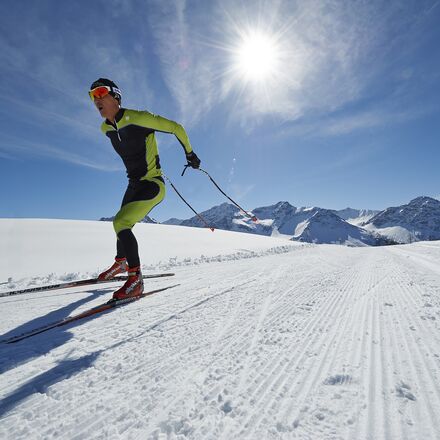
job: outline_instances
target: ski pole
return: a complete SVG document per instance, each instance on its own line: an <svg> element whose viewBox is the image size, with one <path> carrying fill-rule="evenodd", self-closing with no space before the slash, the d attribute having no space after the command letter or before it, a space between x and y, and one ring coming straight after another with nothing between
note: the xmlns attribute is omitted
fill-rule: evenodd
<svg viewBox="0 0 440 440"><path fill-rule="evenodd" d="M214 180L207 171L201 168L197 168L197 170L202 172L208 176L211 181L222 194L228 199L237 207L248 217L254 222L258 222L258 218L254 215L251 214L245 210L237 203L224 192ZM190 165L186 165L182 173L182 177L183 176L186 170Z"/></svg>
<svg viewBox="0 0 440 440"><path fill-rule="evenodd" d="M209 225L205 219L197 212L193 209L193 208L183 197L171 181L166 175L162 173L162 174L169 183L173 189L177 194L183 201L196 215L206 227L210 229L213 233L215 229Z"/></svg>

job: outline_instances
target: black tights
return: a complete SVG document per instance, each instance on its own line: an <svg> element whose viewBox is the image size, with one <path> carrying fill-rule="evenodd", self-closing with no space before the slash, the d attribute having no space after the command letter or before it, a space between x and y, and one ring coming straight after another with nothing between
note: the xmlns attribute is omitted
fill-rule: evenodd
<svg viewBox="0 0 440 440"><path fill-rule="evenodd" d="M126 257L129 268L140 266L140 261L138 253L138 244L136 239L131 229L126 229L119 232L117 242L117 258L122 258Z"/></svg>

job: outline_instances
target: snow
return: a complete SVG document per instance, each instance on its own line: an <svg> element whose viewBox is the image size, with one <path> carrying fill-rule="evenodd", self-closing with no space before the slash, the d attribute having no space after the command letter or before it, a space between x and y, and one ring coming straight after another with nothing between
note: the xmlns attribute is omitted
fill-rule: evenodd
<svg viewBox="0 0 440 440"><path fill-rule="evenodd" d="M15 282L19 281L25 288L29 278L43 275L52 276L52 281L94 276L113 260L116 250L114 233L112 222L36 219L0 219L1 240L4 244L3 251L0 255L0 283L12 277ZM139 241L145 243L139 250L142 263L149 269L172 267L206 259L214 259L218 256L234 258L242 253L248 254L265 250L270 247L291 246L283 239L271 239L261 236L250 236L222 230L212 232L208 229L188 228L164 225L137 224L134 231Z"/></svg>
<svg viewBox="0 0 440 440"><path fill-rule="evenodd" d="M397 243L410 243L418 240L416 235L405 228L400 226L395 226L382 228L378 228L371 224L367 224L363 227L371 232L375 232L385 237L387 237L393 240Z"/></svg>
<svg viewBox="0 0 440 440"><path fill-rule="evenodd" d="M0 344L0 439L170 439L174 440L285 439L439 439L440 435L440 247L440 242L417 242L409 245L353 248L334 245L311 245L255 235L172 226L144 224L136 226L146 273L169 268L177 274L171 279L147 280L148 290L178 283L176 287L96 317L58 328L14 344ZM0 220L1 243L6 243L0 266L0 282L9 280L21 287L66 277L86 278L111 261L115 247L110 223L44 220ZM1 339L90 308L110 298L114 285L100 285L0 298L2 317L0 324Z"/></svg>

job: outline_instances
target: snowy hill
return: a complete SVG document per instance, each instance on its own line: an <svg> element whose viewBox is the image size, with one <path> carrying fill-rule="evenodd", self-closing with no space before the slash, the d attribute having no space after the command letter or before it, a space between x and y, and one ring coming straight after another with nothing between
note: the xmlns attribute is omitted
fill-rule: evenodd
<svg viewBox="0 0 440 440"><path fill-rule="evenodd" d="M391 207L384 210L377 214L364 224L365 228L375 231L400 243L407 243L415 241L428 240L440 240L440 201L429 197L418 197L411 201L407 204L396 207Z"/></svg>
<svg viewBox="0 0 440 440"><path fill-rule="evenodd" d="M356 247L302 244L250 234L159 225L143 224L135 226L145 272L171 270L176 274L170 279L147 280L146 289L156 289L172 284L180 285L108 312L39 334L14 344L0 343L0 438L19 440L43 439L242 440L414 439L433 440L440 438L440 266L440 242L421 242L404 246ZM0 285L3 290L63 279L86 278L104 267L114 255L114 238L111 223L97 222L10 219L0 221L0 235L4 246L0 255L0 283L11 277L10 284ZM103 284L0 298L0 340L83 311L107 301L116 284Z"/></svg>
<svg viewBox="0 0 440 440"><path fill-rule="evenodd" d="M112 224L107 222L40 219L0 219L0 231L3 247L0 256L0 291L12 288L24 288L29 286L71 280L86 275L86 279L95 276L113 261L116 250L116 240ZM255 236L220 230L213 232L206 229L188 228L183 235L181 227L154 224L137 224L134 229L138 241L145 244L139 250L144 270L166 270L183 265L220 260L226 258L241 258L243 254L251 256L275 248L290 247L294 245L283 239ZM11 277L13 286L4 283ZM44 249L44 258L37 250ZM69 259L70 252L76 258Z"/></svg>
<svg viewBox="0 0 440 440"><path fill-rule="evenodd" d="M315 212L313 216L303 222L296 228L295 235L291 240L313 243L328 243L343 244L353 246L360 246L367 245L376 246L389 244L393 244L393 242L373 233L358 227L347 222L329 210L320 209Z"/></svg>

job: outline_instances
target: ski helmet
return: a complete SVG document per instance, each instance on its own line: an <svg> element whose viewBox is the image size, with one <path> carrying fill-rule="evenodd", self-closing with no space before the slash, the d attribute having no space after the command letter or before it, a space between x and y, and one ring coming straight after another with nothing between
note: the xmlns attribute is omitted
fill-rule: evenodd
<svg viewBox="0 0 440 440"><path fill-rule="evenodd" d="M90 90L100 86L105 86L110 87L111 91L110 90L110 95L112 96L120 102L121 102L121 92L117 85L112 81L108 79L104 78L100 78L91 84Z"/></svg>

